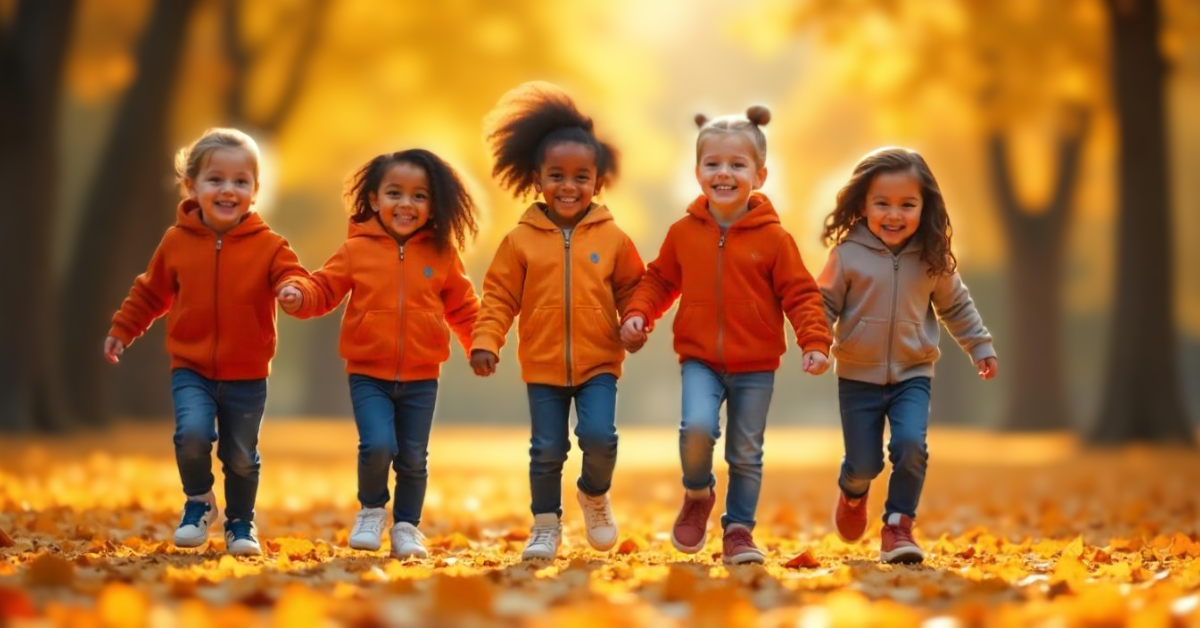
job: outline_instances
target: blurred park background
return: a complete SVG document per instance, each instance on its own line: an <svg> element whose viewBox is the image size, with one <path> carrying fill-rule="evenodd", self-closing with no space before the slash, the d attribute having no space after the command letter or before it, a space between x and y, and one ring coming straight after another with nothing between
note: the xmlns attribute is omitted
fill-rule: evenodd
<svg viewBox="0 0 1200 628"><path fill-rule="evenodd" d="M985 384L946 333L934 388L933 425L1024 431L1070 430L1094 442L1193 441L1200 410L1200 82L1200 4L1192 0L849 0L523 2L328 0L0 0L0 261L7 272L0 326L0 429L11 432L71 431L124 419L167 420L172 414L162 320L112 368L100 354L109 321L175 215L171 153L210 126L236 126L256 137L265 152L258 210L314 270L343 242L347 220L341 196L346 175L378 152L427 147L460 169L482 211L482 232L464 256L478 287L497 245L526 205L503 194L492 180L480 121L504 91L526 80L547 80L563 86L623 153L621 178L601 196L648 262L695 194L693 115L736 113L757 102L771 107L767 186L811 273L820 273L828 251L818 239L823 219L859 156L882 145L904 145L922 152L938 178L950 208L960 269L996 341L1001 376ZM269 417L350 417L347 381L336 349L341 310L315 322L279 317L279 349L270 380ZM515 329L495 377L475 378L457 345L443 371L437 421L443 423L525 426L528 408L514 349ZM669 427L678 424L681 386L667 324L630 360L620 384L618 424ZM771 425L837 426L836 379L807 377L793 347L777 376Z"/></svg>

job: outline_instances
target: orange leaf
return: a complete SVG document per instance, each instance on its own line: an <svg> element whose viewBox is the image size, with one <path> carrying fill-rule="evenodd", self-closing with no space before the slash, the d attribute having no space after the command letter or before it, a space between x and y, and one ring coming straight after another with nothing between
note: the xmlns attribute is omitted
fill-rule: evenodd
<svg viewBox="0 0 1200 628"><path fill-rule="evenodd" d="M974 546L970 546L965 549L955 554L958 557L965 560L968 560L974 557L976 552Z"/></svg>
<svg viewBox="0 0 1200 628"><path fill-rule="evenodd" d="M620 554L627 555L646 549L647 543L638 537L629 537L619 545L617 552Z"/></svg>
<svg viewBox="0 0 1200 628"><path fill-rule="evenodd" d="M57 556L48 554L41 554L30 563L26 575L26 581L31 586L69 586L74 582L75 576L74 565Z"/></svg>
<svg viewBox="0 0 1200 628"><path fill-rule="evenodd" d="M5 548L12 547L16 544L11 537L0 528L0 548Z"/></svg>
<svg viewBox="0 0 1200 628"><path fill-rule="evenodd" d="M814 557L810 549L805 551L786 562L784 566L790 569L798 569L802 568L809 569L821 567L820 561Z"/></svg>
<svg viewBox="0 0 1200 628"><path fill-rule="evenodd" d="M664 600L670 602L681 602L690 601L696 593L697 576L692 570L682 566L672 564L669 570L664 588Z"/></svg>
<svg viewBox="0 0 1200 628"><path fill-rule="evenodd" d="M6 623L2 620L22 618L31 619L36 617L36 612L33 603L26 592L18 588L6 587L0 587L0 623Z"/></svg>

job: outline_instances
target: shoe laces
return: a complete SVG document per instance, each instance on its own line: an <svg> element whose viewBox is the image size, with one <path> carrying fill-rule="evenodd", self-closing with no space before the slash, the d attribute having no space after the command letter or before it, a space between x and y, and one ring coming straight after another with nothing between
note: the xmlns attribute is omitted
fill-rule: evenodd
<svg viewBox="0 0 1200 628"><path fill-rule="evenodd" d="M206 501L197 501L189 500L185 502L183 515L180 526L200 526L202 520L211 509L211 505Z"/></svg>
<svg viewBox="0 0 1200 628"><path fill-rule="evenodd" d="M726 531L725 536L725 542L737 545L746 546L757 549L752 536L751 532L747 529L740 527L736 527Z"/></svg>
<svg viewBox="0 0 1200 628"><path fill-rule="evenodd" d="M400 525L393 529L394 536L403 543L416 543L420 544L426 537L421 531L414 526L410 525Z"/></svg>
<svg viewBox="0 0 1200 628"><path fill-rule="evenodd" d="M680 523L694 525L700 527L704 527L708 516L704 513L705 507L705 499L699 499L685 498L685 502L683 507L683 511L680 517Z"/></svg>
<svg viewBox="0 0 1200 628"><path fill-rule="evenodd" d="M369 510L363 509L357 514L355 528L362 531L366 531L376 535L380 534L382 530L385 514L376 510Z"/></svg>
<svg viewBox="0 0 1200 628"><path fill-rule="evenodd" d="M226 524L227 533L231 535L234 541L243 540L247 540L254 541L253 530L253 526L252 522L239 519L231 521Z"/></svg>
<svg viewBox="0 0 1200 628"><path fill-rule="evenodd" d="M595 498L589 497L584 500L586 507L584 510L588 520L588 526L592 528L607 526L613 526L613 522L608 504L601 500L604 498Z"/></svg>
<svg viewBox="0 0 1200 628"><path fill-rule="evenodd" d="M559 528L557 525L547 525L543 526L534 526L532 529L529 545L540 545L554 546L556 537L558 536Z"/></svg>
<svg viewBox="0 0 1200 628"><path fill-rule="evenodd" d="M915 539L913 537L911 529L907 527L899 525L891 525L887 525L893 535L894 543L903 543L912 545L916 545Z"/></svg>

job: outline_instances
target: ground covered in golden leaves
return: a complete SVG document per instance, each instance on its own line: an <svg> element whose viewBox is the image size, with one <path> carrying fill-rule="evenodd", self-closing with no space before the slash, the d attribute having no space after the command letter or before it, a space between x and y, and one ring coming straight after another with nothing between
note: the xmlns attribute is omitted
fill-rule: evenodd
<svg viewBox="0 0 1200 628"><path fill-rule="evenodd" d="M1083 452L1067 437L1014 438L971 432L935 431L931 436L931 462L916 535L930 556L922 567L878 565L878 521L860 544L844 545L829 530L841 436L834 430L770 430L756 541L769 553L765 566L723 567L718 536L697 556L679 554L666 535L681 499L675 437L670 430L624 430L612 499L623 541L606 555L588 548L572 493L579 452L573 451L565 483L565 542L558 561L524 564L519 557L529 524L525 434L518 430L437 428L431 444L431 478L422 527L432 554L428 560L397 561L386 554L349 551L345 543L355 512L354 427L351 421L267 421L262 434L264 463L257 518L267 556L245 560L227 556L216 534L204 550L177 550L169 543L182 501L167 425L128 425L111 432L54 439L6 438L0 445L0 626L569 626L1005 626L1200 626L1200 453L1153 449ZM887 485L883 476L872 492L872 515L876 520Z"/></svg>

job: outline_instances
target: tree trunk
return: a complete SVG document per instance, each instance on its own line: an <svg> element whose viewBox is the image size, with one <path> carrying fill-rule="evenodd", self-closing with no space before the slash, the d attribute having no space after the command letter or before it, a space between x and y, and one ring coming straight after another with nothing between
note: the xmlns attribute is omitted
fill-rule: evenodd
<svg viewBox="0 0 1200 628"><path fill-rule="evenodd" d="M1041 212L1025 211L1017 200L1007 162L1005 141L997 133L988 140L991 166L1007 236L1010 267L1011 340L1005 346L1010 347L1012 359L1006 369L1010 403L1001 427L1014 431L1063 430L1071 427L1064 377L1062 337L1063 318L1061 300L1066 235L1072 194L1078 175L1083 133L1061 139L1058 152L1058 173L1049 205Z"/></svg>
<svg viewBox="0 0 1200 628"><path fill-rule="evenodd" d="M1120 184L1117 231L1117 278L1111 350L1100 420L1088 436L1091 443L1110 444L1139 440L1194 444L1194 434L1187 419L1181 394L1173 316L1172 235L1170 222L1169 185L1165 124L1165 64L1159 52L1160 13L1157 0L1118 0L1110 1L1114 97L1119 127L1118 162Z"/></svg>
<svg viewBox="0 0 1200 628"><path fill-rule="evenodd" d="M76 3L72 0L47 0L18 3L13 24L4 24L0 33L0 195L8 209L4 213L5 225L0 231L0 267L7 269L5 292L13 297L0 310L0 428L5 431L63 429L71 422L59 402L63 377L57 368L54 331L55 297L51 244L58 184L57 127L63 68Z"/></svg>
<svg viewBox="0 0 1200 628"><path fill-rule="evenodd" d="M90 423L101 423L111 417L113 373L99 355L98 348L107 332L111 317L135 278L126 272L127 267L144 270L154 246L171 220L173 207L162 207L163 191L168 185L171 161L166 138L170 99L187 25L195 0L162 0L156 4L137 53L138 73L120 108L82 214L82 224L64 289L64 316L62 353L70 387L71 409ZM138 350L161 352L161 348L145 346ZM146 391L149 395L165 395L167 391Z"/></svg>

